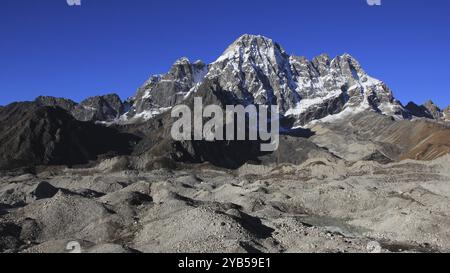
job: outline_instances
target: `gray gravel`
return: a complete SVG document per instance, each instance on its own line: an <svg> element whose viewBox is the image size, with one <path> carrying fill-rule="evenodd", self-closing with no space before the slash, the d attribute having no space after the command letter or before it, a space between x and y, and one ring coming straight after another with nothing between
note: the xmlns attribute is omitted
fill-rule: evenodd
<svg viewBox="0 0 450 273"><path fill-rule="evenodd" d="M69 242L78 244L82 252L105 252L122 253L145 252L253 252L366 252L370 251L395 252L449 252L450 245L450 155L431 162L404 161L399 163L384 165L372 162L347 163L343 161L316 158L299 165L286 164L270 167L246 165L235 171L222 170L204 165L194 165L181 170L160 170L149 172L126 171L110 172L92 169L60 170L33 175L0 177L0 252L70 252Z"/></svg>

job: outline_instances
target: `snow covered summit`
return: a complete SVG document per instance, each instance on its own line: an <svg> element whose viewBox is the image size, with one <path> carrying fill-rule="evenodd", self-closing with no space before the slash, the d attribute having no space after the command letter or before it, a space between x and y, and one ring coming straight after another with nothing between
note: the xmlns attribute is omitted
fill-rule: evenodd
<svg viewBox="0 0 450 273"><path fill-rule="evenodd" d="M145 120L170 109L174 106L181 103L198 89L203 84L213 81L217 82L222 90L231 94L241 103L268 104L279 105L281 114L295 118L295 125L304 125L316 120L331 120L367 110L374 111L400 119L410 116L408 111L395 99L390 89L385 83L370 76L364 71L356 59L348 54L344 54L331 59L326 53L311 60L303 57L288 54L280 45L269 38L263 36L245 34L232 43L216 61L208 65L200 61L191 63L186 57L176 61L168 73L164 75L152 76L138 91L135 96L131 98L132 106L128 112L120 118L124 121Z"/></svg>

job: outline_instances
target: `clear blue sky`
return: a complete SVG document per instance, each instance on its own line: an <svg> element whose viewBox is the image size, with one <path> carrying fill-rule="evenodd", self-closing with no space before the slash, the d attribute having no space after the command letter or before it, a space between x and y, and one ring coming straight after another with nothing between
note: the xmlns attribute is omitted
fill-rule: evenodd
<svg viewBox="0 0 450 273"><path fill-rule="evenodd" d="M450 104L450 52L450 0L382 0L382 7L369 7L365 0L133 0L82 0L81 7L69 7L64 0L0 0L0 105L19 100L31 100L40 95L66 97L79 101L86 97L115 91L123 98L133 95L138 86L152 74L166 72L174 61L184 55L193 60L200 59L209 62L215 60L228 45L239 36L245 33L265 35L277 41L290 53L311 58L324 52L332 56L347 52L356 57L370 74L388 83L397 97L404 103L413 100L420 103L432 98L441 108Z"/></svg>

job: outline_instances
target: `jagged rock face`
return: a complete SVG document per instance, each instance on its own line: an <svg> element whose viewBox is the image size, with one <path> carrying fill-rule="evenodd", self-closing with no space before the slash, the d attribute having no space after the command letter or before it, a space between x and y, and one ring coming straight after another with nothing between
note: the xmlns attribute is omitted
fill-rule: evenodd
<svg viewBox="0 0 450 273"><path fill-rule="evenodd" d="M126 154L131 153L132 144L138 141L137 137L127 134L122 134L113 129L90 123L77 121L66 111L58 107L43 107L35 103L29 102L27 103L15 103L0 109L0 169L7 169L40 165L61 165L85 164L103 154Z"/></svg>
<svg viewBox="0 0 450 273"><path fill-rule="evenodd" d="M208 70L207 65L200 61L192 63L186 58L181 58L180 60L176 61L168 73L164 75L159 75L153 76L141 87L139 89L133 99L133 105L125 117L129 119L132 118L136 119L139 118L148 119L180 103L185 100L188 93L196 84L202 81Z"/></svg>
<svg viewBox="0 0 450 273"><path fill-rule="evenodd" d="M430 100L431 101L428 101L423 105L426 110L431 114L433 119L440 120L442 117L442 113L441 109L437 106Z"/></svg>

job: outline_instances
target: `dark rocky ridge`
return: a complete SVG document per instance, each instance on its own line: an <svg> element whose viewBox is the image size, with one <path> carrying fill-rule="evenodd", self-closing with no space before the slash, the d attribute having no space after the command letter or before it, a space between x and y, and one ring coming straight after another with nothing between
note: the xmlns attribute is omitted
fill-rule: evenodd
<svg viewBox="0 0 450 273"><path fill-rule="evenodd" d="M449 121L450 119L450 106L444 110L440 109L433 101L429 100L424 104L419 106L413 102L408 103L408 104L405 108L411 113L413 117L424 118L432 120L441 121Z"/></svg>
<svg viewBox="0 0 450 273"><path fill-rule="evenodd" d="M103 154L111 155L121 155L131 153L133 144L137 142L139 138L129 134L121 133L114 129L88 122L81 122L75 119L64 109L57 107L43 107L36 103L26 102L24 103L15 103L0 109L0 169L6 169L42 165L68 165L85 164Z"/></svg>
<svg viewBox="0 0 450 273"><path fill-rule="evenodd" d="M126 102L123 102L117 94L108 94L106 95L91 97L84 100L78 104L73 101L68 99L43 96L36 98L35 103L40 106L52 106L59 107L71 113L74 118L81 121L102 121L109 122L114 120L121 116L129 108Z"/></svg>
<svg viewBox="0 0 450 273"><path fill-rule="evenodd" d="M75 102L69 99L61 98L46 96L40 96L36 98L34 102L39 106L52 106L61 108L67 111L68 112L72 112L78 104Z"/></svg>
<svg viewBox="0 0 450 273"><path fill-rule="evenodd" d="M434 119L434 117L433 116L425 106L421 105L420 106L413 102L409 102L406 106L405 108L410 111L411 114L416 117L423 118Z"/></svg>

